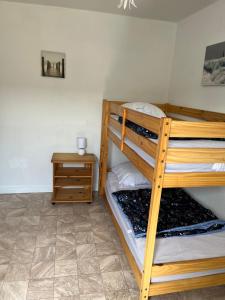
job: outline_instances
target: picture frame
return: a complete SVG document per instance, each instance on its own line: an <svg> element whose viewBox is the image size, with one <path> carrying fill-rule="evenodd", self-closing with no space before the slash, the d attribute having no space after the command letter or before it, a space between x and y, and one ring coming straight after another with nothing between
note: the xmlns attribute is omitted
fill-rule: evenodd
<svg viewBox="0 0 225 300"><path fill-rule="evenodd" d="M213 45L208 46L206 49L204 64L203 69L202 85L209 86L225 86L225 42L221 42Z"/></svg>
<svg viewBox="0 0 225 300"><path fill-rule="evenodd" d="M65 53L59 52L55 52L51 51L41 50L41 75L44 77L64 78L65 78Z"/></svg>

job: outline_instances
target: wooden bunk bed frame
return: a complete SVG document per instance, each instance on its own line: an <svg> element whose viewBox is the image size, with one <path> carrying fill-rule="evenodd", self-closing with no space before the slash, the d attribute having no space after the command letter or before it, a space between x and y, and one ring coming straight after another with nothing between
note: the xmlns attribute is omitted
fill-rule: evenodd
<svg viewBox="0 0 225 300"><path fill-rule="evenodd" d="M140 300L145 300L152 296L184 291L207 287L225 285L225 273L198 277L189 279L175 280L167 282L152 283L151 278L164 276L206 271L216 269L225 269L225 257L212 258L187 261L181 261L170 263L154 264L153 260L162 188L185 187L196 187L225 186L225 172L183 173L165 173L165 169L166 163L218 163L225 162L225 148L221 149L199 148L192 149L188 148L168 148L169 137L178 137L183 138L187 137L202 138L225 138L225 114L177 106L169 104L157 104L167 115L172 114L176 114L201 119L201 121L185 121L179 118L174 119L169 117L159 119L130 109L126 109L121 106L126 101L113 101L103 100L100 166L99 194L103 198L111 213L112 218L131 267L134 273L140 292ZM142 272L139 269L120 228L114 216L106 199L105 192L105 186L108 167L107 165L108 155L108 140L111 139L144 176L152 182L151 205L150 205L148 225L146 237L146 243L144 265ZM148 139L136 134L135 132L125 126L125 118L159 135L158 144L152 142ZM126 137L155 159L155 166L154 168L148 164L134 151L123 142ZM123 123L121 124L111 117L112 113L123 117ZM121 140L114 134L110 127L112 127L121 132Z"/></svg>

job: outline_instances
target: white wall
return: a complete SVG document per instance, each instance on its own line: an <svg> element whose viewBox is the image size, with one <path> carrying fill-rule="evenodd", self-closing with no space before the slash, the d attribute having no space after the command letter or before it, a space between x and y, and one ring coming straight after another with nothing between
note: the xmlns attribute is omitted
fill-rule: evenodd
<svg viewBox="0 0 225 300"><path fill-rule="evenodd" d="M99 152L101 117L101 105L103 97L148 100L161 99L163 102L167 100L174 47L175 43L176 25L172 23L153 21L99 13L52 7L0 2L0 155L1 159L0 176L0 193L50 191L52 170L50 160L52 152L62 151L69 152L76 151L75 138L79 135L85 135L88 139L88 151L93 152L99 157ZM66 52L66 80L41 77L40 57L40 50Z"/></svg>
<svg viewBox="0 0 225 300"><path fill-rule="evenodd" d="M225 17L224 19L225 4L224 0L222 0L195 14L178 24L175 52L173 70L169 97L173 103L191 107L202 108L208 110L216 111L225 113L225 87L218 86L216 87L210 87L202 86L201 83L206 46L225 41ZM217 212L221 217L225 217L225 188L205 188L203 189L190 189L189 191L195 195L200 200Z"/></svg>

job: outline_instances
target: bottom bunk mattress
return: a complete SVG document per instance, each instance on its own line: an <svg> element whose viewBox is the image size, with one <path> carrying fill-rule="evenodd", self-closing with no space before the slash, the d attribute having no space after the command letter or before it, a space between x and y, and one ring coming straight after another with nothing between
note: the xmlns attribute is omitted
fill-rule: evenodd
<svg viewBox="0 0 225 300"><path fill-rule="evenodd" d="M160 238L156 240L156 247L154 257L154 263L165 263L199 259L220 257L225 255L225 231L203 235L187 236L180 237ZM129 220L117 202L116 197L111 194L115 189L115 181L114 174L110 172L108 175L105 189L108 202L114 215L123 233L124 237L135 260L141 272L143 268L145 245L145 238L136 238L133 232L132 226ZM201 272L153 278L151 282L160 282L190 278L214 274L225 273L225 269L220 269L218 270L213 270L205 272Z"/></svg>

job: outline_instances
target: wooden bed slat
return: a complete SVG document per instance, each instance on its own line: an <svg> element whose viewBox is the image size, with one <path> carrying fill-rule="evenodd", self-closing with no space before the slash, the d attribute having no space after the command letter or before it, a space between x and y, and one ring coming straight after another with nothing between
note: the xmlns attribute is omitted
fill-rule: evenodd
<svg viewBox="0 0 225 300"><path fill-rule="evenodd" d="M127 119L157 134L159 134L160 130L160 119L146 114L135 111L130 109L126 109L127 113L126 114Z"/></svg>
<svg viewBox="0 0 225 300"><path fill-rule="evenodd" d="M208 121L219 122L224 122L225 120L225 114L223 113L214 112L197 109L172 105L168 103L166 106L167 110L167 113L172 113L187 116Z"/></svg>
<svg viewBox="0 0 225 300"><path fill-rule="evenodd" d="M153 178L154 171L153 167L152 167L144 160L137 155L135 151L130 148L130 147L125 144L124 145L124 150L123 152L128 158L136 167L148 180L152 182Z"/></svg>
<svg viewBox="0 0 225 300"><path fill-rule="evenodd" d="M116 114L117 115L122 116L122 111L121 104L118 102L119 103L115 102L109 102L110 104L110 113Z"/></svg>
<svg viewBox="0 0 225 300"><path fill-rule="evenodd" d="M225 172L205 172L200 173L166 173L164 177L163 187L165 188L182 187L206 187L221 186L225 186Z"/></svg>
<svg viewBox="0 0 225 300"><path fill-rule="evenodd" d="M121 141L110 129L109 127L108 131L108 135L109 137L118 148L120 149L121 145Z"/></svg>
<svg viewBox="0 0 225 300"><path fill-rule="evenodd" d="M224 123L220 122L199 122L179 121L175 121L173 120L171 124L171 132L170 136L173 137L178 137L185 138L183 137L203 138L225 138L225 121Z"/></svg>
<svg viewBox="0 0 225 300"><path fill-rule="evenodd" d="M155 159L156 158L157 148L157 144L148 139L137 134L132 130L128 128L126 128L126 135L125 135L128 139L134 143L140 148Z"/></svg>
<svg viewBox="0 0 225 300"><path fill-rule="evenodd" d="M201 259L196 260L177 262L154 265L153 264L152 275L153 278L163 276L165 276L183 274L212 270L221 269L225 269L225 257L219 257L215 258Z"/></svg>
<svg viewBox="0 0 225 300"><path fill-rule="evenodd" d="M135 151L133 151L130 147L125 144L124 143L124 147L123 152L127 157L136 167L150 182L151 180L152 182L154 169L141 158L137 155ZM121 142L121 141L109 128L109 136L111 139L117 146L120 150Z"/></svg>
<svg viewBox="0 0 225 300"><path fill-rule="evenodd" d="M109 125L111 126L121 133L121 131L122 127L120 123L113 118L111 116L109 120Z"/></svg>
<svg viewBox="0 0 225 300"><path fill-rule="evenodd" d="M127 138L134 143L143 150L147 153L154 158L156 157L157 145L157 144L148 139L144 137L139 135L132 130L130 128L126 127L125 137ZM122 127L120 123L111 117L109 123L109 125L116 129L117 131L121 132Z"/></svg>
<svg viewBox="0 0 225 300"><path fill-rule="evenodd" d="M167 155L167 163L224 163L225 161L225 148L220 148L222 149L216 148L168 148Z"/></svg>
<svg viewBox="0 0 225 300"><path fill-rule="evenodd" d="M221 273L223 274L218 274L199 277L195 278L179 280L172 281L161 283L151 283L149 292L149 296L163 295L164 294L172 293L197 289L208 287L224 285L225 283L225 273Z"/></svg>

